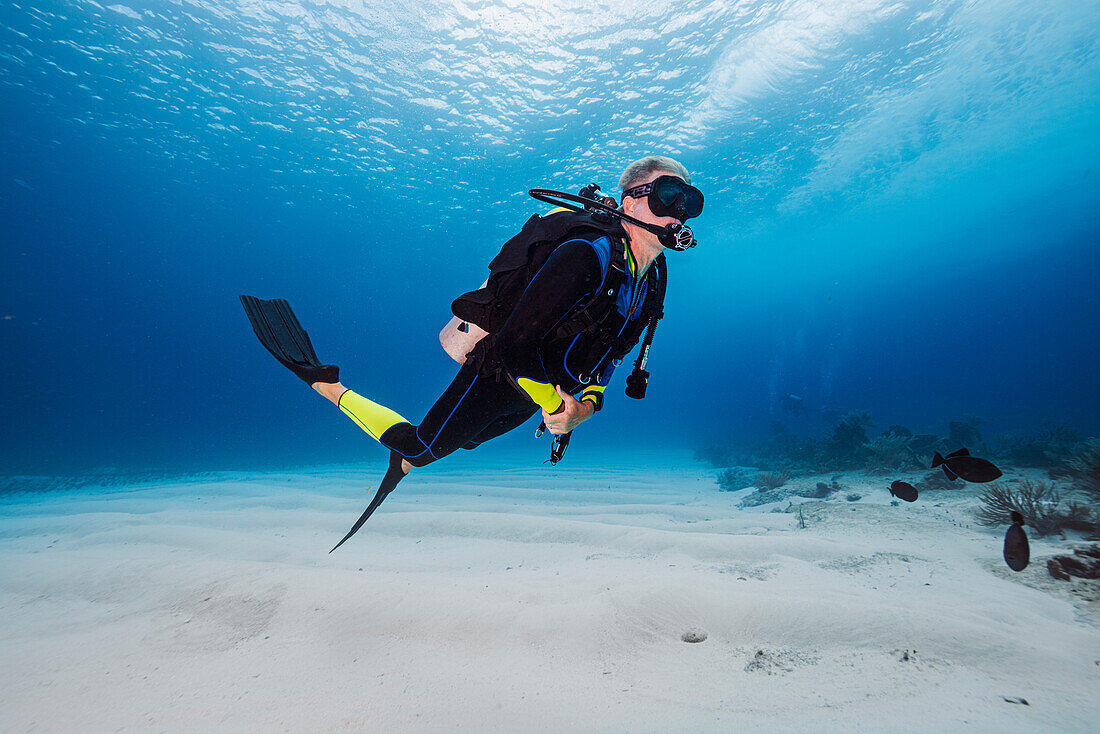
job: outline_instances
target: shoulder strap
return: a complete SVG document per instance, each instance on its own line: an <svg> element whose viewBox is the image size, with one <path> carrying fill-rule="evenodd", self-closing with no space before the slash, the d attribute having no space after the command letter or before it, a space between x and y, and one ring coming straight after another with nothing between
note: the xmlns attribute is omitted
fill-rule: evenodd
<svg viewBox="0 0 1100 734"><path fill-rule="evenodd" d="M649 373L645 370L648 360L648 356L658 321L663 317L663 306L666 284L666 266L664 255L660 254L654 262L654 267L659 269L655 271L656 304L651 316L632 374L628 377L626 393L628 397L639 399L644 398L648 384Z"/></svg>
<svg viewBox="0 0 1100 734"><path fill-rule="evenodd" d="M663 308L666 286L667 282L666 277L666 265L665 256L663 253L654 260L655 274L655 285L656 305L652 322L656 325L656 321L663 317Z"/></svg>
<svg viewBox="0 0 1100 734"><path fill-rule="evenodd" d="M589 300L558 326L555 332L555 336L562 339L571 337L582 332L595 331L613 309L620 289L625 282L625 253L620 240L612 240L611 257L603 281ZM603 308L597 308L601 303Z"/></svg>

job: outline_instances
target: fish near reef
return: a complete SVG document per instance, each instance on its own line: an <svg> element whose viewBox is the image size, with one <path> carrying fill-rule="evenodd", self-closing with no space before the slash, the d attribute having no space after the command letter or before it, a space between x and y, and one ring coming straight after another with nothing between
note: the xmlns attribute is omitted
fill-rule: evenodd
<svg viewBox="0 0 1100 734"><path fill-rule="evenodd" d="M910 484L899 480L891 483L889 490L892 495L901 499L907 502L914 502L918 497L918 491Z"/></svg>
<svg viewBox="0 0 1100 734"><path fill-rule="evenodd" d="M1002 476L1002 472L997 467L987 460L971 456L965 447L949 454L945 457L936 452L933 459L932 469L942 465L945 475L952 481L960 477L966 481L976 483L983 483L992 481Z"/></svg>
<svg viewBox="0 0 1100 734"><path fill-rule="evenodd" d="M1024 517L1018 512L1014 511L1011 513L1013 522L1006 533L1004 544L1003 555L1006 563L1013 571L1020 572L1028 566L1030 558L1030 551L1027 536L1023 529Z"/></svg>

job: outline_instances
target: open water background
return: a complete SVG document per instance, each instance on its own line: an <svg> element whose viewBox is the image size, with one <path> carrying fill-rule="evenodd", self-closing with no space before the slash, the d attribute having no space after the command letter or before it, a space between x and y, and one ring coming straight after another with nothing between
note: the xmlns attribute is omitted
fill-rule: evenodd
<svg viewBox="0 0 1100 734"><path fill-rule="evenodd" d="M988 1L792 0L785 2L357 2L17 0L0 4L0 382L0 473L76 472L104 468L202 470L381 459L383 450L271 359L256 342L235 296L286 297L293 303L323 359L341 364L344 383L417 421L456 369L435 342L454 296L479 284L500 244L542 206L524 193L533 186L574 190L593 180L612 188L625 164L645 154L668 153L684 162L708 197L695 251L670 254L670 293L651 359L650 397L639 403L622 396L627 364L609 388L606 410L576 433L586 452L763 440L776 418L820 438L826 421L785 415L781 398L793 392L814 409L869 412L877 425L944 434L950 420L980 415L983 434L1035 432L1047 421L1100 435L1100 135L1100 3L1039 0ZM542 461L546 450L525 428L478 451Z"/></svg>

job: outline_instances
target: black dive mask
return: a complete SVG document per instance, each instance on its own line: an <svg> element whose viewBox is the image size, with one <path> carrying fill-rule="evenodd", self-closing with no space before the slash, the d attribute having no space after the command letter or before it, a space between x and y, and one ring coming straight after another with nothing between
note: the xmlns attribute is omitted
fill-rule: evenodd
<svg viewBox="0 0 1100 734"><path fill-rule="evenodd" d="M678 251L683 251L694 247L697 243L690 227L680 223L663 226L647 223L630 216L614 207L614 199L604 196L596 184L590 184L577 195L546 189L531 189L529 193L532 197L555 206L566 208L575 211L587 211L593 214L629 222L658 236L659 242L665 247ZM650 183L642 186L649 186L664 178L672 179L698 194L698 207L701 212L702 200L702 193L674 177L663 176ZM683 201L688 201L686 194ZM643 187L635 187L632 191Z"/></svg>
<svg viewBox="0 0 1100 734"><path fill-rule="evenodd" d="M663 174L651 182L628 189L623 193L623 197L640 198L648 195L648 204L651 212L657 216L671 216L683 222L688 219L698 217L703 210L704 198L700 190L688 184L678 177Z"/></svg>

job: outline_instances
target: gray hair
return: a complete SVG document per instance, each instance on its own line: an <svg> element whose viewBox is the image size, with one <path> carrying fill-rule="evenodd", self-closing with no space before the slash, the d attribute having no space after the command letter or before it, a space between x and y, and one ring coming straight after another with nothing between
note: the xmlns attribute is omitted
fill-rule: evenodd
<svg viewBox="0 0 1100 734"><path fill-rule="evenodd" d="M660 171L671 173L679 177L686 183L690 183L691 179L687 170L681 163L667 156L648 156L635 161L628 166L620 178L619 187L624 191L633 187L645 179L651 177L653 173Z"/></svg>

